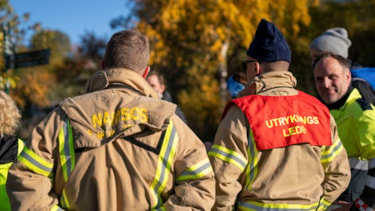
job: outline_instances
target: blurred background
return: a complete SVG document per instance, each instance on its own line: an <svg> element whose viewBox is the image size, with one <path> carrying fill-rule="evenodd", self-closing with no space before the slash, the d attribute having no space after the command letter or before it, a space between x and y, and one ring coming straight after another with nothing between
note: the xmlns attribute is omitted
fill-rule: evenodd
<svg viewBox="0 0 375 211"><path fill-rule="evenodd" d="M151 43L151 68L163 74L172 97L184 112L190 127L204 141L212 141L222 114L223 108L230 99L226 86L226 81L229 76L242 71L241 60L246 59L246 50L253 37L258 23L263 18L275 23L286 36L292 51L292 61L291 70L297 78L298 82L297 88L316 96L309 54L309 45L313 38L332 27L343 27L347 29L352 43L349 53L350 59L364 66L375 67L375 0L281 0L277 1L271 0L131 0L101 1L102 6L94 1L75 1L53 2L54 7L59 8L60 16L53 16L49 10L52 6L45 5L37 1L27 1L28 6L21 5L22 0L0 0L0 18L1 28L0 39L1 49L0 66L2 70L0 76L0 88L5 90L15 99L23 114L23 122L19 134L24 140L28 137L32 128L63 98L84 93L85 82L91 74L100 69L100 63L106 44L112 33L124 29L136 28L147 35ZM34 60L21 61L22 56L29 58L34 56ZM80 26L75 23L85 23L87 25ZM36 61L35 52L40 54ZM50 15L42 14L49 11Z"/></svg>

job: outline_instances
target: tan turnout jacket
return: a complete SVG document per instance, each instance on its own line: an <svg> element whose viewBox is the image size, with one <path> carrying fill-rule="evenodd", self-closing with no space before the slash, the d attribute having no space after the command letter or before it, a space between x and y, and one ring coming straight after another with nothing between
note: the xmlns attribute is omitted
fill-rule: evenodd
<svg viewBox="0 0 375 211"><path fill-rule="evenodd" d="M10 170L7 188L13 210L47 210L63 208L69 210L101 210L105 211L124 210L148 210L162 208L169 210L210 210L214 203L214 195L215 189L213 172L203 142L174 114L176 108L174 104L157 99L157 95L142 77L134 71L123 69L109 69L98 72L91 77L87 85L87 94L65 99L33 131L31 137L26 143L27 149ZM60 143L73 143L73 148Z"/></svg>
<svg viewBox="0 0 375 211"><path fill-rule="evenodd" d="M249 210L312 210L323 209L335 200L347 187L350 177L350 170L347 155L341 144L334 119L330 116L331 138L333 144L331 147L313 146L307 144L293 145L286 147L259 151L248 145L253 145L252 137L249 133L249 123L242 110L234 104L229 109L219 126L216 134L214 144L209 153L211 162L213 166L217 182L216 189L216 202L213 210ZM290 72L284 71L277 71L267 73L256 79L254 84L243 91L242 96L253 94L272 96L289 95L295 95L299 92L295 88L296 80ZM324 160L324 155L330 159ZM298 165L303 163L306 165Z"/></svg>

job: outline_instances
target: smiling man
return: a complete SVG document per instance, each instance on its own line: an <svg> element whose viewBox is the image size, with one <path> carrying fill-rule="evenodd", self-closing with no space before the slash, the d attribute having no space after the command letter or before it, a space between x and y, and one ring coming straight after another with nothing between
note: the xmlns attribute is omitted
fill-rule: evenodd
<svg viewBox="0 0 375 211"><path fill-rule="evenodd" d="M351 180L348 188L339 198L336 203L343 206L337 210L375 210L375 114L375 107L363 98L357 88L353 88L351 84L351 75L348 62L343 57L329 53L324 53L318 57L313 66L315 82L317 91L322 100L328 107L337 124L339 136L347 152L351 168Z"/></svg>

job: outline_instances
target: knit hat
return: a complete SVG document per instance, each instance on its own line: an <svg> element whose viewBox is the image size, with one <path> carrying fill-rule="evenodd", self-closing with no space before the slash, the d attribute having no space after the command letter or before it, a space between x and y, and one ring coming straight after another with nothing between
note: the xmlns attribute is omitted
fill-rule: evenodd
<svg viewBox="0 0 375 211"><path fill-rule="evenodd" d="M260 61L268 62L281 61L286 61L291 63L291 51L285 38L283 35L273 23L269 22L264 19L262 19L257 28L254 38L249 47L247 51L247 55Z"/></svg>
<svg viewBox="0 0 375 211"><path fill-rule="evenodd" d="M319 36L315 38L312 42L310 46L310 48L315 48L321 51L326 52L333 53L333 54L341 56L346 59L348 58L348 53L350 45L351 47L351 42L348 36L347 30L345 28L338 27L329 29Z"/></svg>

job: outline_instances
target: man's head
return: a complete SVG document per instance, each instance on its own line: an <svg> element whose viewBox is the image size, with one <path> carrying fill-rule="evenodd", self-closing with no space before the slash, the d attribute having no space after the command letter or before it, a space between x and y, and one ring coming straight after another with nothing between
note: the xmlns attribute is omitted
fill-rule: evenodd
<svg viewBox="0 0 375 211"><path fill-rule="evenodd" d="M147 37L137 31L133 30L123 30L112 35L107 45L103 61L103 68L124 68L135 71L143 75L146 69L148 70L149 55L150 51L149 44Z"/></svg>
<svg viewBox="0 0 375 211"><path fill-rule="evenodd" d="M165 85L164 78L159 72L155 71L150 71L146 79L147 81L154 90L158 94L160 98L163 96L163 92L165 91Z"/></svg>
<svg viewBox="0 0 375 211"><path fill-rule="evenodd" d="M344 96L347 91L351 81L351 75L348 63L346 59L340 56L330 53L324 53L317 58L313 66L314 70L314 78L317 91L319 95L326 104L332 104L338 101Z"/></svg>
<svg viewBox="0 0 375 211"><path fill-rule="evenodd" d="M333 28L329 29L313 40L310 46L310 54L312 61L312 62L321 54L326 52L341 56L342 57L346 59L348 58L349 47L351 46L351 42L348 36L347 30L345 28L335 27L337 28Z"/></svg>
<svg viewBox="0 0 375 211"><path fill-rule="evenodd" d="M9 95L2 91L0 91L0 136L7 135L14 135L18 127L21 118L21 114L15 103L11 98Z"/></svg>
<svg viewBox="0 0 375 211"><path fill-rule="evenodd" d="M268 72L278 70L288 70L289 66L291 62L291 51L287 42L284 36L274 24L266 20L262 19L257 28L254 38L249 47L247 51L248 60L244 61L243 65L246 70L247 75L247 79L250 81L257 75Z"/></svg>

